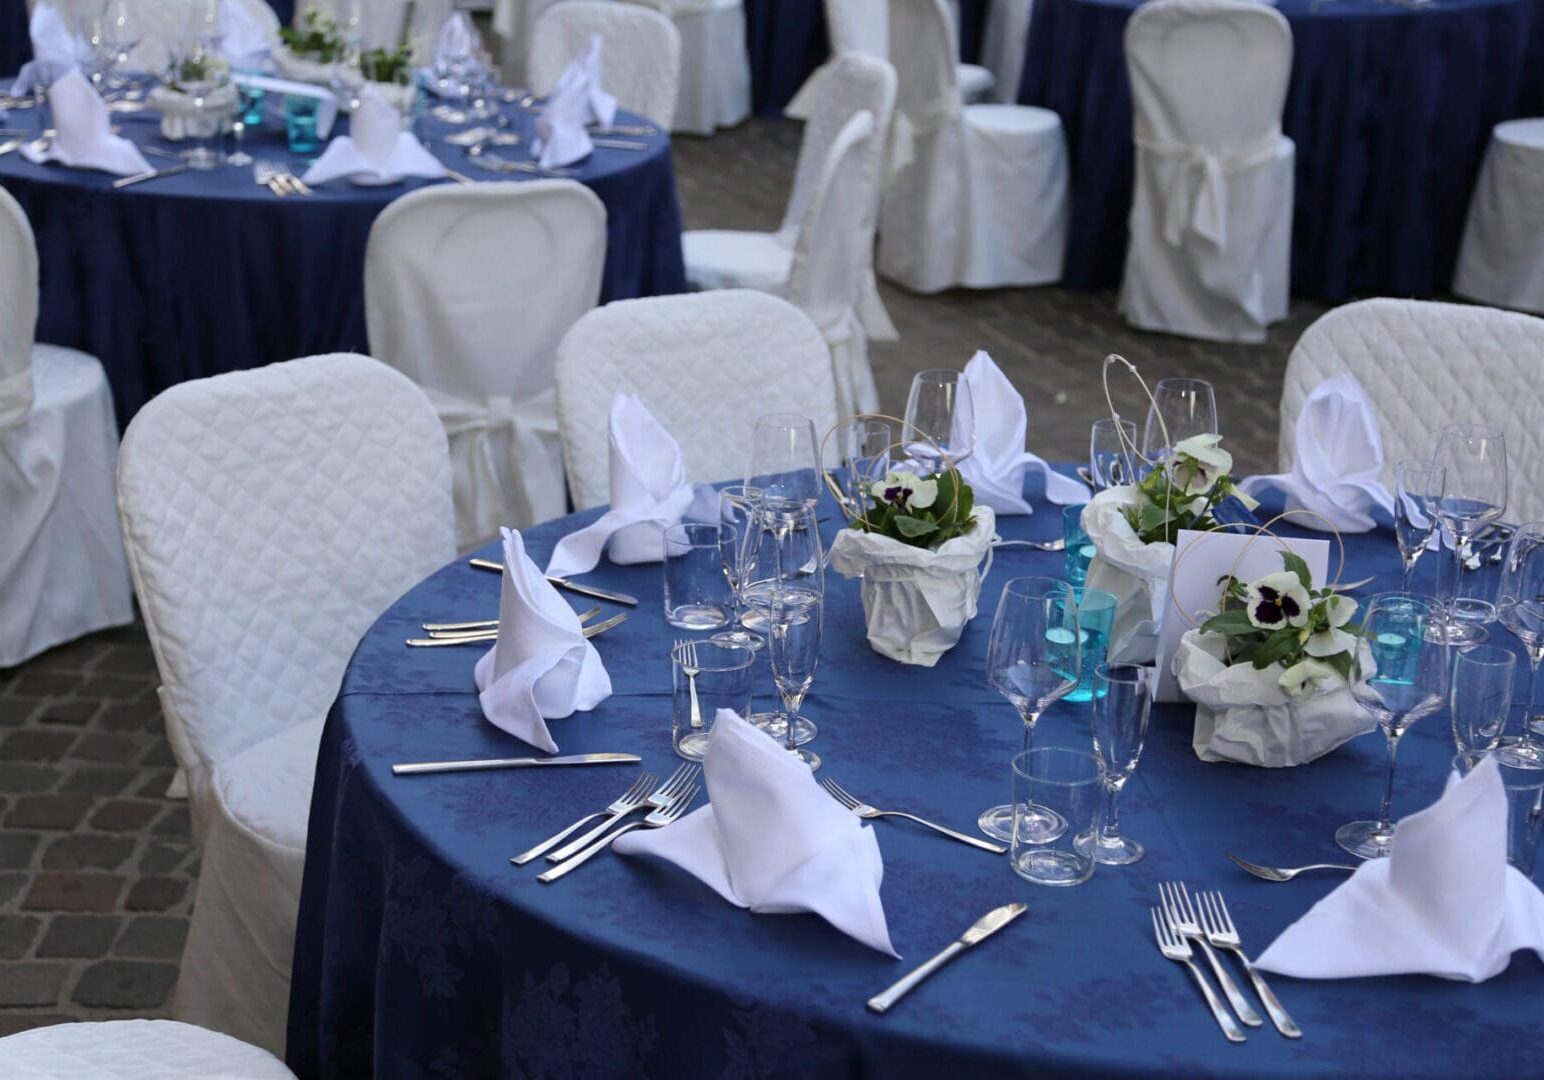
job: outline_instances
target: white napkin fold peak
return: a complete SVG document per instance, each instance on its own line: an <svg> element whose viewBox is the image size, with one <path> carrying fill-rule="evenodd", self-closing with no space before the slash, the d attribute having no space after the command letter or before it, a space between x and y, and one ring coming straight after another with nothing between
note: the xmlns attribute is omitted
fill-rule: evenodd
<svg viewBox="0 0 1544 1080"><path fill-rule="evenodd" d="M38 164L54 160L69 167L99 170L123 176L139 175L153 170L139 149L128 139L112 134L110 116L105 103L77 68L73 69L51 86L48 94L56 135L41 151L29 142L20 151L28 160Z"/></svg>
<svg viewBox="0 0 1544 1080"><path fill-rule="evenodd" d="M611 508L592 524L560 539L545 570L548 575L564 577L592 570L608 547L611 561L620 565L663 561L663 531L669 526L687 520L717 520L717 494L710 485L688 483L680 446L637 396L616 392L609 411L609 473Z"/></svg>
<svg viewBox="0 0 1544 1080"><path fill-rule="evenodd" d="M367 85L361 91L358 105L350 116L350 135L334 138L317 161L308 169L301 180L309 184L320 184L345 176L360 177L380 183L392 183L408 177L437 178L445 175L445 166L423 147L416 137L402 128L401 114Z"/></svg>
<svg viewBox="0 0 1544 1080"><path fill-rule="evenodd" d="M90 50L84 41L69 28L63 15L47 0L40 0L30 16L29 35L32 45L33 59L24 64L13 83L11 94L18 97L30 94L35 86L49 84L71 69L78 68L79 63L89 55Z"/></svg>
<svg viewBox="0 0 1544 1080"><path fill-rule="evenodd" d="M636 830L616 840L614 850L625 855L654 855L672 863L701 880L729 902L757 913L814 913L863 944L898 959L888 931L880 895L884 864L874 830L832 799L816 783L808 767L731 710L718 710L703 767L710 804L659 830Z"/></svg>
<svg viewBox="0 0 1544 1080"><path fill-rule="evenodd" d="M1506 969L1515 950L1530 948L1544 960L1544 893L1506 861L1508 800L1495 760L1486 760L1465 778L1451 778L1443 795L1431 806L1399 821L1389 857L1367 861L1344 883L1283 932L1255 962L1260 969L1300 978L1337 978L1424 973L1455 980L1482 982Z"/></svg>
<svg viewBox="0 0 1544 1080"><path fill-rule="evenodd" d="M584 636L578 616L526 554L520 533L503 528L504 559L499 630L494 646L475 664L474 677L484 715L492 724L551 754L559 750L544 721L592 709L612 694L612 682L596 650Z"/></svg>
<svg viewBox="0 0 1544 1080"><path fill-rule="evenodd" d="M568 64L548 96L555 96L581 80L585 86L586 115L585 123L609 127L614 123L617 107L616 98L603 89L603 38L598 34L591 34L586 50Z"/></svg>
<svg viewBox="0 0 1544 1080"><path fill-rule="evenodd" d="M1051 468L1045 460L1025 450L1028 423L1025 401L986 351L977 351L965 367L962 377L971 389L972 412L956 419L957 424L975 424L975 449L958 469L972 487L976 503L990 506L998 515L1029 514L1034 511L1023 495L1024 477L1033 470L1044 475L1047 501L1060 505L1086 503L1092 495L1086 485Z"/></svg>
<svg viewBox="0 0 1544 1080"><path fill-rule="evenodd" d="M532 145L543 168L557 168L578 162L593 153L593 145L587 130L590 114L590 79L581 71L564 85L562 80L552 93L536 121L537 136Z"/></svg>
<svg viewBox="0 0 1544 1080"><path fill-rule="evenodd" d="M1372 511L1376 507L1393 514L1393 498L1380 478L1385 458L1376 413L1363 388L1349 372L1341 372L1318 384L1305 399L1294 433L1294 465L1289 473L1248 477L1239 484L1251 496L1275 487L1284 493L1286 509L1304 509L1323 515L1341 532L1369 532L1376 524ZM1305 515L1296 522L1306 527L1327 531L1323 522Z"/></svg>

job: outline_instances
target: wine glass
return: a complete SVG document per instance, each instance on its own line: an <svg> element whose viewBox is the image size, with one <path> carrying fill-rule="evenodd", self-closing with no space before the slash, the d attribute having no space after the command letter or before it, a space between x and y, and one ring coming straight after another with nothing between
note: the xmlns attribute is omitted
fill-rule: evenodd
<svg viewBox="0 0 1544 1080"><path fill-rule="evenodd" d="M823 592L811 586L807 580L803 585L790 582L780 585L772 595L769 611L769 636L768 653L776 687L781 697L786 715L783 727L784 745L788 752L798 757L814 770L820 767L820 758L813 752L800 748L797 736L800 724L799 709L812 684L817 666L822 632Z"/></svg>
<svg viewBox="0 0 1544 1080"><path fill-rule="evenodd" d="M815 508L806 505L781 509L753 503L748 539L742 552L740 600L749 610L742 618L742 624L770 635L774 628L774 608L780 594L791 591L824 597L824 555L819 535ZM785 738L790 714L776 711L751 717L756 726L776 738ZM814 723L793 713L792 743L798 747L814 739L819 732Z"/></svg>
<svg viewBox="0 0 1544 1080"><path fill-rule="evenodd" d="M1388 768L1380 812L1376 821L1360 820L1341 826L1334 837L1344 850L1363 859L1387 856L1395 830L1391 809L1398 742L1412 723L1441 709L1447 695L1449 664L1446 645L1427 631L1442 618L1437 602L1404 593L1383 593L1369 600L1354 656L1350 686L1353 698L1377 720L1388 741Z"/></svg>
<svg viewBox="0 0 1544 1080"><path fill-rule="evenodd" d="M813 507L818 501L821 489L818 446L813 421L806 417L789 413L773 413L757 418L752 437L752 447L746 474L745 489L753 493L757 503L778 510L789 510L803 506Z"/></svg>
<svg viewBox="0 0 1544 1080"><path fill-rule="evenodd" d="M925 474L938 473L957 466L972 454L976 438L974 407L970 386L959 372L945 369L920 371L912 380L905 411L903 437L907 453Z"/></svg>
<svg viewBox="0 0 1544 1080"><path fill-rule="evenodd" d="M1152 698L1149 688L1149 670L1141 667L1099 664L1094 673L1094 693L1091 713L1094 751L1103 764L1103 780L1106 794L1105 811L1097 828L1074 841L1078 850L1091 855L1096 862L1111 865L1128 865L1141 859L1146 852L1141 844L1120 834L1118 802L1123 787L1135 770L1145 742Z"/></svg>
<svg viewBox="0 0 1544 1080"><path fill-rule="evenodd" d="M198 46L186 59L172 61L180 76L181 88L193 108L190 130L190 147L184 153L184 159L189 167L196 170L213 170L224 163L221 105L231 97L229 68L222 59Z"/></svg>
<svg viewBox="0 0 1544 1080"><path fill-rule="evenodd" d="M1499 744L1511 706L1516 669L1516 655L1509 650L1495 645L1480 644L1465 647L1455 652L1449 706L1458 753L1493 750Z"/></svg>
<svg viewBox="0 0 1544 1080"><path fill-rule="evenodd" d="M1481 624L1496 619L1495 605L1482 597L1464 596L1464 567L1472 540L1500 518L1506 508L1508 477L1504 434L1497 429L1477 424L1458 424L1443 429L1432 464L1445 470L1444 484L1438 507L1438 521L1454 547L1451 580L1439 595L1446 601L1443 621L1434 629L1448 644L1468 644L1484 640L1487 635Z"/></svg>
<svg viewBox="0 0 1544 1080"><path fill-rule="evenodd" d="M747 629L746 620L748 614L741 594L749 571L754 569L754 551L749 551L747 542L754 526L752 500L747 496L743 485L731 485L719 490L720 554L724 573L733 595L735 605L730 629L714 635L712 640L745 646L756 652L764 646L763 638Z"/></svg>
<svg viewBox="0 0 1544 1080"><path fill-rule="evenodd" d="M1131 455L1136 445L1137 432L1134 422L1118 418L1106 417L1094 422L1091 427L1090 450L1090 474L1097 492L1113 487L1133 483L1136 477Z"/></svg>
<svg viewBox="0 0 1544 1080"><path fill-rule="evenodd" d="M1010 580L1003 589L994 618L988 646L987 667L988 683L1018 709L1023 725L1023 750L1032 750L1034 726L1045 709L1077 687L1080 673L1080 633L1077 603L1073 587L1064 581L1041 577L1024 577ZM1066 825L1057 814L1040 807L1020 807L1021 840L1041 841L1054 839ZM1012 841L1014 809L1010 804L991 807L979 816L978 825L986 834L1000 840Z"/></svg>
<svg viewBox="0 0 1544 1080"><path fill-rule="evenodd" d="M1414 568L1420 556L1427 548L1435 529L1445 481L1445 469L1429 461L1414 459L1399 461L1396 470L1394 518L1396 536L1403 567L1403 591L1410 591Z"/></svg>
<svg viewBox="0 0 1544 1080"><path fill-rule="evenodd" d="M109 0L102 13L101 33L104 44L112 49L112 58L107 74L107 84L110 89L121 89L126 80L116 74L118 68L127 63L139 43L141 36L140 24L135 14L132 0Z"/></svg>
<svg viewBox="0 0 1544 1080"><path fill-rule="evenodd" d="M845 493L849 512L855 516L864 516L871 504L870 488L875 483L883 480L891 468L891 450L895 443L891 424L883 420L863 419L848 425L843 463L846 477Z"/></svg>
<svg viewBox="0 0 1544 1080"><path fill-rule="evenodd" d="M1143 463L1150 466L1158 465L1168 457L1175 445L1195 435L1216 433L1219 429L1213 384L1205 380L1188 378L1164 378L1156 382L1144 427L1142 450Z"/></svg>
<svg viewBox="0 0 1544 1080"><path fill-rule="evenodd" d="M1538 733L1534 713L1534 707L1540 661L1544 658L1544 521L1522 524L1515 530L1505 553L1498 592L1497 608L1500 622L1524 645L1530 668L1529 688L1523 711L1523 730L1515 745L1515 751L1537 760L1544 760L1544 748L1534 736Z"/></svg>

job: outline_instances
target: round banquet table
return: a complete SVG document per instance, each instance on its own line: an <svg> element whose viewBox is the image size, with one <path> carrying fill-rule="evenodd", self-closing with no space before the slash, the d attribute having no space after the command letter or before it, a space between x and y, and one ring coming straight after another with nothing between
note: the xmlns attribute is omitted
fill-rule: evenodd
<svg viewBox="0 0 1544 1080"><path fill-rule="evenodd" d="M39 341L81 349L101 359L114 395L117 420L123 426L151 396L181 381L308 355L340 351L368 352L362 270L367 237L375 218L391 200L434 181L412 180L382 187L360 187L343 178L315 188L315 196L279 198L254 182L251 168L224 167L210 172L186 172L115 191L110 174L31 163L14 153L0 157L0 182L19 202L32 222L40 255ZM681 218L668 133L625 140L646 143L644 151L600 148L576 167L576 178L600 196L607 209L607 247L600 301L684 292L686 285L681 245ZM264 128L246 139L252 157L277 159L303 174L306 164L287 151L279 102L270 94ZM521 180L531 175L482 172L443 138L457 129L428 118L429 148L451 167L479 180ZM124 135L143 145L177 149L159 137L156 114L114 114ZM530 136L535 117L506 105L514 130ZM23 127L38 123L32 110L15 112L10 123ZM158 169L175 163L160 156L146 157ZM619 115L618 123L643 124L641 118ZM340 118L335 133L347 133L347 118ZM528 142L505 153L521 156Z"/></svg>
<svg viewBox="0 0 1544 1080"><path fill-rule="evenodd" d="M349 666L320 743L294 962L287 1059L299 1076L970 1076L1456 1077L1537 1073L1543 968L1532 954L1518 954L1505 973L1477 987L1422 976L1313 982L1273 977L1279 997L1307 1034L1291 1042L1265 1027L1238 1047L1225 1042L1183 969L1158 955L1147 910L1165 879L1222 890L1253 955L1339 881L1311 875L1285 886L1251 879L1223 858L1228 850L1280 865L1336 860L1335 827L1376 808L1387 756L1381 735L1367 734L1312 764L1279 771L1200 762L1190 749L1191 707L1155 706L1147 747L1122 802L1123 831L1147 845L1147 858L1128 868L1098 867L1089 883L1070 889L1037 888L1015 877L1004 860L893 820L874 823L885 862L882 899L900 962L853 942L813 915L750 915L666 863L606 854L551 886L536 882L539 865L514 868L508 858L619 795L637 774L631 766L392 777L392 762L527 755L529 748L483 720L471 678L481 648L407 649L422 621L484 619L498 612L499 578L457 561L411 590L367 632ZM804 713L818 722L823 772L874 803L964 827L1009 793L1008 759L1021 745L1018 714L985 684L984 650L1002 583L1019 574L1061 574L1062 556L1006 547L997 553L975 621L935 669L901 666L868 649L856 583L830 576L821 663ZM642 598L626 622L595 641L615 690L596 710L551 724L562 752L633 751L659 776L671 772L669 629L660 610L660 567L604 564L586 579ZM1026 900L1029 915L933 977L884 1017L867 1012L864 1001L953 939L990 907ZM1413 726L1401 748L1395 812L1407 814L1437 798L1454 748L1444 714ZM1349 579L1378 574L1363 596L1398 583L1395 542L1387 532L1347 537ZM1056 704L1041 720L1036 744L1089 745L1086 705ZM1034 516L998 519L1005 536L1049 538L1061 527L1033 480ZM597 516L597 509L527 530L526 547L540 566L560 536ZM768 701L770 677L759 659L758 702ZM840 527L834 505L823 530Z"/></svg>
<svg viewBox="0 0 1544 1080"><path fill-rule="evenodd" d="M1293 70L1281 124L1298 147L1291 277L1294 291L1336 301L1361 293L1423 296L1449 289L1472 189L1494 123L1544 112L1544 0L1439 0L1419 9L1383 0L1280 0L1276 5L1290 23L1294 38ZM1123 268L1133 184L1132 105L1121 36L1136 0L1036 0L1018 100L1057 111L1064 125L1072 162L1071 215L1063 283L1078 289L1116 286Z"/></svg>

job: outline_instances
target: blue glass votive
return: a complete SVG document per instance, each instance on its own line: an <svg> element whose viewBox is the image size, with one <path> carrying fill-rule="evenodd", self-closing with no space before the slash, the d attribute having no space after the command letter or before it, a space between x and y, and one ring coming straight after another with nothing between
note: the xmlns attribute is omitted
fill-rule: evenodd
<svg viewBox="0 0 1544 1080"><path fill-rule="evenodd" d="M249 132L260 128L264 117L264 109L265 91L259 87L238 84L240 114L242 123Z"/></svg>
<svg viewBox="0 0 1544 1080"><path fill-rule="evenodd" d="M284 113L289 150L293 153L302 155L314 153L319 148L318 126L319 100L309 97L286 95L284 102Z"/></svg>
<svg viewBox="0 0 1544 1080"><path fill-rule="evenodd" d="M1065 572L1067 581L1074 586L1081 586L1086 580L1088 569L1096 550L1087 533L1083 530L1080 520L1084 505L1065 506L1062 513L1063 532L1065 545Z"/></svg>
<svg viewBox="0 0 1544 1080"><path fill-rule="evenodd" d="M1096 667L1107 662L1108 644L1112 632L1117 603L1116 597L1111 593L1097 589L1080 587L1073 589L1078 608L1080 657L1080 675L1077 687L1067 695L1066 701L1083 702L1092 700L1094 675Z"/></svg>

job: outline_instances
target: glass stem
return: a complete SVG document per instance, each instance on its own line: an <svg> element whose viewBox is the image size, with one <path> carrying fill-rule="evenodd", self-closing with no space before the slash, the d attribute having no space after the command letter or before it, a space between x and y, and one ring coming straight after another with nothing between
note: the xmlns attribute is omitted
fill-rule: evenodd
<svg viewBox="0 0 1544 1080"><path fill-rule="evenodd" d="M1388 747L1388 766L1384 791L1376 830L1378 834L1386 836L1393 831L1393 823L1391 818L1392 800L1398 745L1400 737L1391 726L1387 737Z"/></svg>
<svg viewBox="0 0 1544 1080"><path fill-rule="evenodd" d="M1117 785L1106 784L1106 792L1105 813L1100 832L1101 842L1108 844L1118 843L1120 839L1118 808L1120 789Z"/></svg>
<svg viewBox="0 0 1544 1080"><path fill-rule="evenodd" d="M1027 752L1033 749L1034 729L1039 716L1039 712L1021 712L1023 723L1023 750Z"/></svg>
<svg viewBox="0 0 1544 1080"><path fill-rule="evenodd" d="M1526 650L1530 666L1530 674L1522 724L1523 728L1521 742L1525 748L1538 749L1534 736L1532 724L1538 673L1541 661L1544 657L1544 648L1527 645Z"/></svg>

